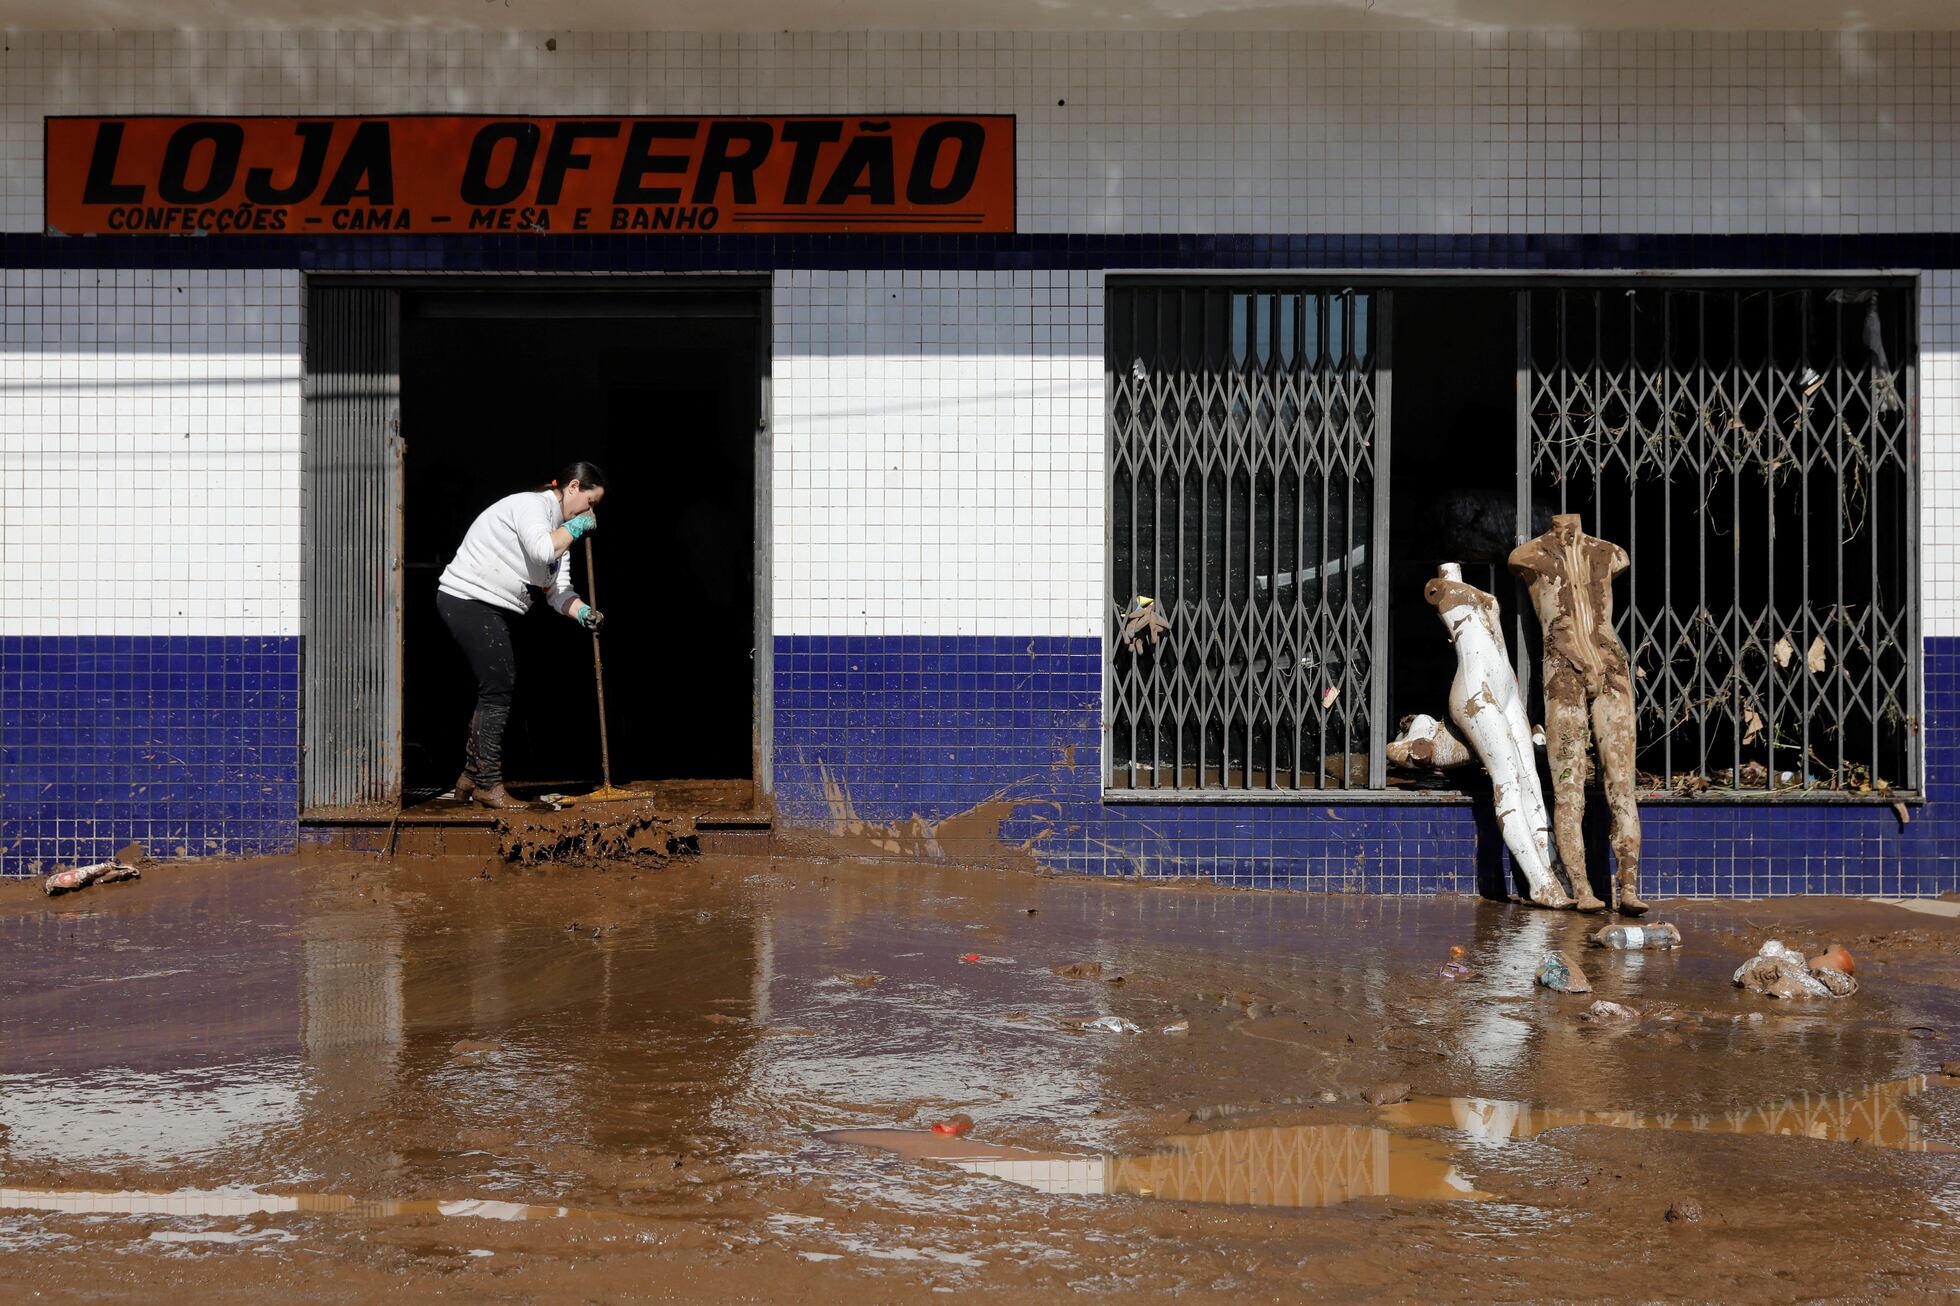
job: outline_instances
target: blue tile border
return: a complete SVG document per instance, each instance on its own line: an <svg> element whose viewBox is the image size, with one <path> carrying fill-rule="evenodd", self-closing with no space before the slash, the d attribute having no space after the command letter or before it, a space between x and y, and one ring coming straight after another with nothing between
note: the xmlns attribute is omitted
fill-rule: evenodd
<svg viewBox="0 0 1960 1306"><path fill-rule="evenodd" d="M296 637L144 636L40 637L0 636L0 875L30 874L57 865L103 859L134 839L158 856L218 856L287 851L297 844L300 642Z"/></svg>
<svg viewBox="0 0 1960 1306"><path fill-rule="evenodd" d="M1103 875L1196 876L1234 885L1403 893L1473 890L1504 882L1503 854L1488 815L1475 804L1104 805L1101 798L1102 642L1091 637L778 637L774 643L777 818L783 825L831 830L850 822L928 857L950 829L1020 847L1054 869ZM132 839L165 856L243 855L291 850L299 837L299 642L296 638L121 637L0 639L0 875L104 857ZM1697 804L1645 808L1648 880L1653 893L1750 896L1811 893L1923 895L1960 887L1960 637L1925 641L1926 801L1907 826L1886 806Z"/></svg>
<svg viewBox="0 0 1960 1306"><path fill-rule="evenodd" d="M778 819L785 825L834 830L853 823L907 851L934 855L931 833L975 814L1007 845L1022 846L1052 869L1103 875L1196 876L1236 885L1390 893L1465 892L1503 884L1507 873L1495 824L1481 806L1347 803L1339 805L1106 805L1101 798L1101 642L1093 638L780 636L775 640L775 776ZM1927 801L1908 826L1887 806L1720 804L1652 805L1644 810L1646 886L1659 895L1932 894L1960 887L1960 807L1953 789L1960 766L1960 639L1927 640Z"/></svg>
<svg viewBox="0 0 1960 1306"><path fill-rule="evenodd" d="M1627 269L1794 270L1960 267L1960 232L1840 234L1602 234L1224 233L925 235L873 234L789 235L222 236L218 237L0 235L0 266L26 268L287 268L307 271L752 272L819 269L1094 270L1177 269L1517 271L1600 272Z"/></svg>

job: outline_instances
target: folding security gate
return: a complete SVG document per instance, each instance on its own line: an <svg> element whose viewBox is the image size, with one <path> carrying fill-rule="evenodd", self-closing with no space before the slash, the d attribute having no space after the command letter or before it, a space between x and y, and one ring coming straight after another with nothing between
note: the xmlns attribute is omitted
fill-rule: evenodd
<svg viewBox="0 0 1960 1306"><path fill-rule="evenodd" d="M1156 644L1111 642L1107 672L1107 783L1112 791L1273 792L1380 787L1384 774L1387 608L1376 596L1388 571L1389 294L1382 291L1231 282L1113 283L1109 289L1108 352L1110 630L1120 633L1138 596L1149 597L1170 622L1172 637Z"/></svg>
<svg viewBox="0 0 1960 1306"><path fill-rule="evenodd" d="M401 797L401 668L402 446L399 417L399 344L397 292L387 289L316 284L309 287L302 426L303 534L305 588L303 600L302 815L315 817L361 810L392 811Z"/></svg>
<svg viewBox="0 0 1960 1306"><path fill-rule="evenodd" d="M1519 292L1519 533L1535 534L1532 509L1580 513L1586 530L1624 545L1632 558L1616 623L1634 663L1640 764L1649 786L1680 791L1817 791L1880 795L1919 787L1919 624L1915 302L1906 283L1811 282L1794 284L1561 286Z"/></svg>

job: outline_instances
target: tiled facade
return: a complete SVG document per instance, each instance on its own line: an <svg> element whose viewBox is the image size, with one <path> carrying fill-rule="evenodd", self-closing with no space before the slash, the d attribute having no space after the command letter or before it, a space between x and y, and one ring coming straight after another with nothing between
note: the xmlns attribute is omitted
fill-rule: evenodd
<svg viewBox="0 0 1960 1306"><path fill-rule="evenodd" d="M1960 302L1954 34L653 34L365 34L13 33L0 56L0 872L101 855L132 837L165 851L241 853L289 845L297 836L300 324L308 271L766 271L772 274L774 774L780 819L821 826L848 820L928 831L972 808L1006 804L1002 836L1063 869L1391 891L1467 888L1493 873L1494 835L1465 804L1109 805L1101 793L1105 273L1139 269L1430 271L1896 269L1919 273L1926 800L1906 826L1888 806L1650 805L1647 861L1660 893L1935 892L1960 886L1956 677L1960 677ZM1013 112L1017 118L1019 236L58 238L39 234L43 114L417 112Z"/></svg>

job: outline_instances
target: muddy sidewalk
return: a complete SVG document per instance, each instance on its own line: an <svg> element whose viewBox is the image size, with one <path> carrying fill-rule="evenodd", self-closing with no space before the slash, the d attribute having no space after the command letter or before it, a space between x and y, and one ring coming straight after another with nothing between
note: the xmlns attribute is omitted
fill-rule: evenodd
<svg viewBox="0 0 1960 1306"><path fill-rule="evenodd" d="M365 1300L404 1291L499 1299L911 1300L942 1292L1243 1300L1311 1293L1335 1297L1756 1299L1960 1291L1960 1085L1937 1072L1960 1055L1960 921L1859 902L1661 904L1689 938L1681 952L1608 954L1582 947L1589 920L1470 899L1326 897L1051 879L1013 872L699 856L652 868L576 871L352 857L156 869L143 880L48 901L26 885L0 893L0 1292ZM1864 989L1842 1003L1779 1005L1734 989L1728 974L1766 938L1850 946ZM1533 988L1535 966L1554 947L1580 955L1596 990L1582 999ZM1635 1009L1631 1020L1585 1019L1594 998ZM965 1114L970 1132L928 1132Z"/></svg>

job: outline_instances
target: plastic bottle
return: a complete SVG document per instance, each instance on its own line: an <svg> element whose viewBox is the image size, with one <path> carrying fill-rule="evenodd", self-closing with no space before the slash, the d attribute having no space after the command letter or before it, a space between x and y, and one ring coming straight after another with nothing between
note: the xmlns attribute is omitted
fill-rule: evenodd
<svg viewBox="0 0 1960 1306"><path fill-rule="evenodd" d="M1670 949L1680 946L1683 939L1678 929L1670 923L1657 923L1644 925L1615 924L1601 929L1590 937L1594 946L1615 950L1647 950Z"/></svg>

